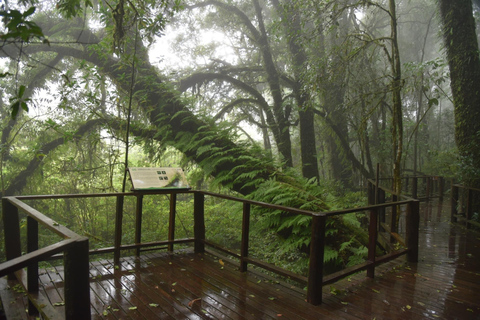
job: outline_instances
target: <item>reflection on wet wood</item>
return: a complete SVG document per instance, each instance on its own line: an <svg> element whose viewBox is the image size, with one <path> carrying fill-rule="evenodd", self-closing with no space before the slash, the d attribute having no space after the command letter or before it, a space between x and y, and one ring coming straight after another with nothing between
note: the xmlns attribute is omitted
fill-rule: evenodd
<svg viewBox="0 0 480 320"><path fill-rule="evenodd" d="M246 273L240 273L237 267L208 254L195 254L190 251L173 253L152 253L121 259L121 268L115 268L111 260L92 262L90 268L91 308L94 319L413 319L480 319L480 233L450 223L449 207L447 202L445 206L421 204L419 263L406 264L404 257L391 261L375 270L375 279L367 278L363 272L323 288L323 305L313 306L305 301L307 291L286 283L273 281L267 276L258 274L251 269ZM63 311L63 269L53 267L40 270L39 275L41 292L46 295L59 311ZM23 295L9 290L8 298L11 302L10 309L25 310L26 306ZM7 291L1 291L3 298Z"/></svg>

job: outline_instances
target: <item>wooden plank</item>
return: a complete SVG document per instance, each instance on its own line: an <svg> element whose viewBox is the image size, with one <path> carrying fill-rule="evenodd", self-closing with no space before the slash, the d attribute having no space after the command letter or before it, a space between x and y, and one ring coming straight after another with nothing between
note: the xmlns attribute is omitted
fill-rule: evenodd
<svg viewBox="0 0 480 320"><path fill-rule="evenodd" d="M198 266L202 273L203 278L222 289L240 301L245 305L250 305L255 308L264 312L266 316L276 317L279 313L287 318L302 319L314 319L331 315L328 311L321 307L315 308L304 301L306 296L298 297L294 297L276 289L276 285L269 282L260 281L249 274L251 272L243 273L239 273L236 267L225 263L223 266L217 261L213 265L206 254L202 257L193 257L194 261L193 266ZM185 259L183 259L183 266L188 267ZM201 261L208 261L202 265ZM267 299L272 297L273 300Z"/></svg>
<svg viewBox="0 0 480 320"><path fill-rule="evenodd" d="M228 319L230 318L225 311L219 310L219 306L206 299L202 301L198 301L198 292L195 292L195 287L189 276L188 272L184 269L175 268L165 260L161 275L157 273L148 273L142 272L141 268L132 265L134 272L137 277L137 281L133 284L142 290L145 294L146 299L154 300L155 296L152 291L145 290L155 284L155 290L163 291L173 297L177 302L185 307L183 310L187 312L185 316L197 316L201 318L216 318L214 319L224 318ZM132 263L132 261L124 261L127 263Z"/></svg>
<svg viewBox="0 0 480 320"><path fill-rule="evenodd" d="M0 319L17 319L19 320L28 319L26 309L28 308L24 294L25 291L20 291L12 289L17 285L18 285L18 281L14 280L8 280L3 276L0 280L0 297L2 304L4 316L0 316Z"/></svg>
<svg viewBox="0 0 480 320"><path fill-rule="evenodd" d="M121 305L123 310L132 317L137 314L131 311L138 311L140 308L144 319L145 309L156 309L152 311L155 314L163 314L167 317L172 318L181 318L184 316L176 310L175 307L176 302L172 299L164 300L165 296L157 295L156 298L145 300L147 298L141 296L144 300L139 299L136 294L132 294L133 287L129 278L135 278L136 276L125 262L123 258L119 269L117 269L112 265L108 265L108 262L104 262L102 266L98 264L93 264L94 266L102 276L97 281L106 288L105 290L109 292L114 292L115 294L105 298L105 300L114 301L117 305ZM149 303L155 303L159 305L159 307L150 307ZM140 288L142 290L151 292L152 288ZM149 317L151 312L146 312ZM136 308L136 310L130 310L130 308ZM152 287L155 285L151 284Z"/></svg>

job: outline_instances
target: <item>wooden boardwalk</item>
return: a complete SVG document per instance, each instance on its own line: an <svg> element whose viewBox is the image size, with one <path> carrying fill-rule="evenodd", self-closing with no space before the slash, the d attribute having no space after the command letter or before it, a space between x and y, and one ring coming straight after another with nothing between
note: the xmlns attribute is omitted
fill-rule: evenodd
<svg viewBox="0 0 480 320"><path fill-rule="evenodd" d="M407 265L402 257L377 268L375 279L367 279L364 272L323 288L323 305L313 306L305 302L305 293L302 289L282 282L278 282L254 272L240 273L237 267L209 254L199 255L188 251L174 254L164 253L151 253L124 259L120 268L115 268L111 261L91 262L90 281L93 319L480 319L480 233L468 230L461 226L451 224L446 202L444 206L433 204L422 204L419 263ZM40 272L41 288L59 312L63 312L63 286L62 269L48 268ZM21 313L27 308L22 293L9 290L10 303L3 301L6 308L14 308Z"/></svg>

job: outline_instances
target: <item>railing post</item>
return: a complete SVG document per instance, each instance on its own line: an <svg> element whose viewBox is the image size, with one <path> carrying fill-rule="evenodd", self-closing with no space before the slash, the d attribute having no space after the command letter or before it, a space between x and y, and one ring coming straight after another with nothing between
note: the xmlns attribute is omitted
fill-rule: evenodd
<svg viewBox="0 0 480 320"><path fill-rule="evenodd" d="M194 251L197 253L203 253L205 250L205 246L204 242L205 238L205 232L204 209L204 194L199 192L195 192L194 195L194 239L195 237Z"/></svg>
<svg viewBox="0 0 480 320"><path fill-rule="evenodd" d="M378 215L377 208L371 208L370 211L369 233L368 256L368 261L372 263L367 269L367 276L373 279L375 271L375 260L376 246L377 238L378 232L377 234Z"/></svg>
<svg viewBox="0 0 480 320"><path fill-rule="evenodd" d="M473 211L473 190L469 188L467 188L467 195L466 210L465 217L467 220L467 221L471 220L472 219ZM468 229L470 226L471 225L467 222L466 226L467 226Z"/></svg>
<svg viewBox="0 0 480 320"><path fill-rule="evenodd" d="M87 320L91 319L90 304L89 266L89 248L88 237L78 239L64 254L65 278L65 286L64 290L65 300L65 318L69 320Z"/></svg>
<svg viewBox="0 0 480 320"><path fill-rule="evenodd" d="M4 227L5 251L6 259L9 260L19 257L21 254L21 243L20 234L19 219L18 208L11 203L7 198L3 198L2 203L3 221ZM9 275L9 279L14 279L15 277L13 274Z"/></svg>
<svg viewBox="0 0 480 320"><path fill-rule="evenodd" d="M313 215L310 249L309 270L308 274L307 297L307 302L314 305L318 305L322 303L322 290L323 278L324 256L325 224L326 220L326 216Z"/></svg>
<svg viewBox="0 0 480 320"><path fill-rule="evenodd" d="M243 272L247 271L247 267L248 263L243 259L248 257L249 245L249 241L250 219L250 212L251 207L249 203L243 203L243 210L242 229L241 252L240 271Z"/></svg>
<svg viewBox="0 0 480 320"><path fill-rule="evenodd" d="M369 180L367 186L368 190L367 193L368 199L368 204L371 205L375 204L375 188L374 184L370 181Z"/></svg>
<svg viewBox="0 0 480 320"><path fill-rule="evenodd" d="M392 210L391 220L390 225L391 223L391 231L397 233L398 231L398 226L397 222L398 218L398 207L400 206L394 205L391 210ZM392 196L392 202L397 202L398 200L398 196L394 194ZM391 242L393 242L395 240L393 236L391 236Z"/></svg>
<svg viewBox="0 0 480 320"><path fill-rule="evenodd" d="M139 194L136 198L136 216L135 237L135 243L137 244L141 244L142 240L141 241L142 235L141 237L142 232L142 228L143 208L143 194ZM137 248L136 249L136 256L140 256L140 247L139 247Z"/></svg>
<svg viewBox="0 0 480 320"><path fill-rule="evenodd" d="M418 179L417 177L413 177L412 180L413 180L412 183L412 198L417 199L418 197Z"/></svg>
<svg viewBox="0 0 480 320"><path fill-rule="evenodd" d="M384 232L385 230L381 224L382 223L385 223L385 217L386 211L385 207L378 209L378 213L379 219L381 223L379 224L379 230L380 232ZM385 190L381 189L378 189L378 199L377 204L384 204L386 199L386 197ZM395 201L396 196L394 195L392 195L392 201L395 202L396 200ZM393 217L394 213L392 210L392 215Z"/></svg>
<svg viewBox="0 0 480 320"><path fill-rule="evenodd" d="M426 179L426 200L427 202L430 201L430 197L432 184L432 177L428 176Z"/></svg>
<svg viewBox="0 0 480 320"><path fill-rule="evenodd" d="M414 200L416 201L412 201L408 204L406 218L406 244L409 251L407 253L407 260L410 262L418 262L418 257L419 235L419 223L420 219L419 208L419 200Z"/></svg>
<svg viewBox="0 0 480 320"><path fill-rule="evenodd" d="M168 240L170 241L174 241L175 237L175 230L176 210L177 193L173 193L171 194L170 195L170 204L169 219ZM174 247L173 243L169 243L168 246L168 251L172 252Z"/></svg>
<svg viewBox="0 0 480 320"><path fill-rule="evenodd" d="M458 213L457 209L458 205L459 195L459 187L452 184L451 189L451 222L453 223L457 222L457 220L456 216Z"/></svg>
<svg viewBox="0 0 480 320"><path fill-rule="evenodd" d="M120 262L120 251L122 236L123 211L124 198L123 194L122 196L117 196L116 209L115 227L114 252L114 266L118 266Z"/></svg>
<svg viewBox="0 0 480 320"><path fill-rule="evenodd" d="M29 253L34 251L38 249L38 223L35 219L28 216L27 219L27 252ZM38 293L39 289L39 283L38 260L28 265L27 270L27 289L28 293ZM28 303L28 315L38 315L38 310L34 305L29 298Z"/></svg>
<svg viewBox="0 0 480 320"><path fill-rule="evenodd" d="M440 176L438 181L439 185L438 189L439 195L439 200L442 201L443 201L443 195L444 191L445 179L441 176Z"/></svg>

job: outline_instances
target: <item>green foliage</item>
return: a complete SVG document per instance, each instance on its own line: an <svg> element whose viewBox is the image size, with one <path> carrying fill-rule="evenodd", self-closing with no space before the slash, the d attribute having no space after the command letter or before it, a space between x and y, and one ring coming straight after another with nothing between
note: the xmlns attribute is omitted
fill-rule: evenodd
<svg viewBox="0 0 480 320"><path fill-rule="evenodd" d="M78 15L84 11L83 7L87 8L88 7L93 7L93 3L89 0L61 0L57 2L57 8L67 19L78 16Z"/></svg>
<svg viewBox="0 0 480 320"><path fill-rule="evenodd" d="M11 115L12 119L15 119L17 115L20 108L26 111L29 111L27 103L31 101L31 99L27 98L24 97L26 87L24 85L20 85L17 95L13 97L10 99L12 103L10 109L11 107Z"/></svg>
<svg viewBox="0 0 480 320"><path fill-rule="evenodd" d="M44 37L43 33L40 27L34 22L29 20L34 13L36 9L35 7L30 7L27 11L23 12L16 10L0 11L0 18L1 16L6 29L5 33L0 34L0 39L4 41L13 41L20 40L26 42L36 38L39 39L43 39Z"/></svg>

